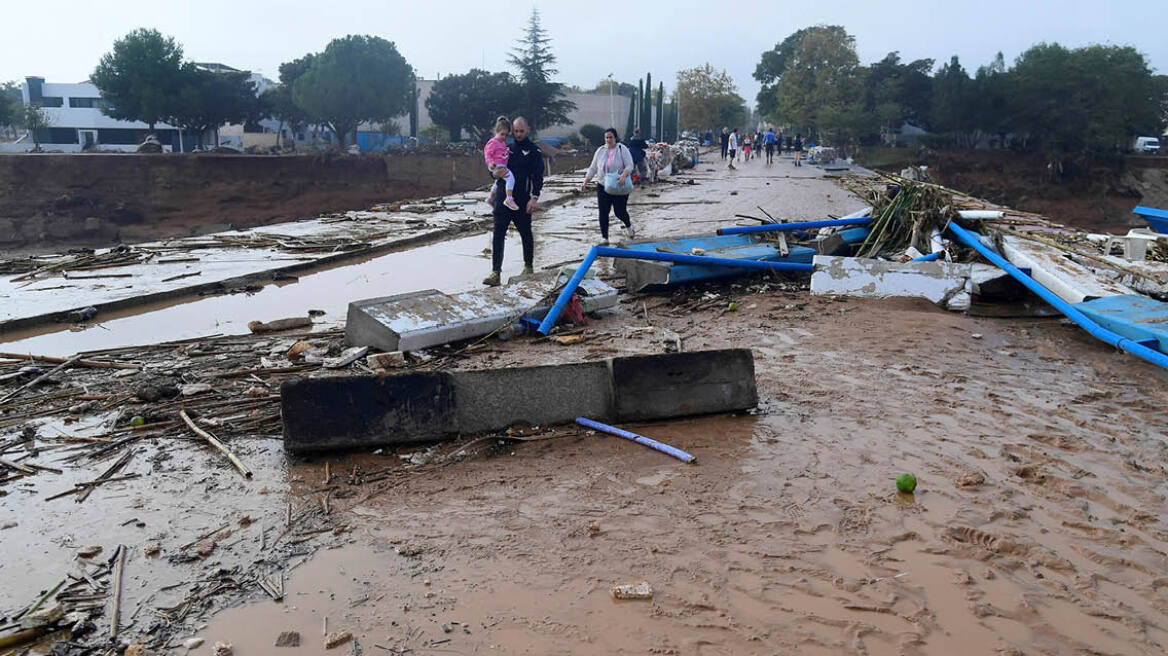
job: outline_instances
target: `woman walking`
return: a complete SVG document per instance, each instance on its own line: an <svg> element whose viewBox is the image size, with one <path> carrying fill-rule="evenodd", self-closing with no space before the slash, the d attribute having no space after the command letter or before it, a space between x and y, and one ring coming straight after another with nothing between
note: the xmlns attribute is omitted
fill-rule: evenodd
<svg viewBox="0 0 1168 656"><path fill-rule="evenodd" d="M597 195L599 210L599 225L602 237L602 245L609 244L609 215L611 210L623 224L629 238L635 238L636 234L627 209L628 194L632 189L630 178L634 167L632 156L627 146L619 142L619 137L615 128L609 128L604 132L605 144L597 149L580 190L586 192L589 181L598 176Z"/></svg>
<svg viewBox="0 0 1168 656"><path fill-rule="evenodd" d="M794 158L794 162L795 166L801 166L802 155L804 148L804 142L801 135L797 134L793 142Z"/></svg>

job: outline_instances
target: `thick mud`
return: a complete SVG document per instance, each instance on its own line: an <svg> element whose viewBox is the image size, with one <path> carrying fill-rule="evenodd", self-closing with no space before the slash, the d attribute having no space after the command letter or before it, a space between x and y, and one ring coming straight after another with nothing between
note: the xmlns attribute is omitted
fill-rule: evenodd
<svg viewBox="0 0 1168 656"><path fill-rule="evenodd" d="M575 345L523 339L489 343L457 360L460 367L478 368L593 360L621 354L732 347L752 348L761 400L757 412L628 427L694 453L698 463L689 466L630 442L567 428L520 427L539 440L503 443L497 436L440 449L466 458L403 461L390 451L289 459L275 440L233 438L232 445L257 473L248 483L207 447L151 438L128 470L144 477L100 487L85 504L42 497L70 483L43 473L4 487L0 519L19 522L0 536L15 556L1 562L4 610L21 606L57 581L83 544L132 545L126 612L183 630L168 642L171 653L185 653L181 638L197 633L206 642L189 653L210 654L216 642L230 643L237 655L280 653L272 644L283 630L301 633L301 646L286 653L324 653L324 633L351 631L362 652L347 644L331 653L974 654L1161 654L1168 650L1168 524L1164 523L1168 376L1055 320L984 319L949 313L923 302L838 300L811 296L800 282L756 278L665 293L624 295L618 309L590 322ZM828 181L785 177L794 170L782 160L772 168L751 164L733 177L707 166L694 173L698 184L660 192L692 204L633 207L642 235L702 232L756 206L789 208L791 218L851 212L859 203ZM537 267L582 253L596 237L588 200L553 211L542 237L563 243L537 252ZM223 536L210 556L183 568L188 546L207 534ZM650 601L615 601L611 586L645 582L654 588ZM286 576L284 599L274 602L256 586L257 576ZM897 493L894 480L909 471L920 481L915 494ZM203 614L240 599L248 602L203 620ZM234 591L213 599L200 595L216 584ZM149 561L144 548L157 540L163 559ZM61 467L50 452L34 462ZM87 463L86 480L105 467Z"/></svg>
<svg viewBox="0 0 1168 656"><path fill-rule="evenodd" d="M583 434L495 448L483 456L397 486L345 509L361 528L349 547L323 555L290 582L299 592L281 605L270 602L222 613L203 631L209 641L233 642L239 654L265 653L281 630L301 631L307 654L320 649L323 616L332 630L350 630L365 650L380 644L395 653L441 648L453 653L870 654L1160 654L1168 647L1168 526L1164 522L1164 376L1053 321L975 319L910 302L837 302L796 292L751 294L745 289L722 288L718 301L737 300L741 311L670 312L657 296L642 297L657 331L625 340L626 327L644 325L640 301L589 327L590 340L576 347L508 343L467 366L582 359L662 348L664 328L681 334L686 349L749 345L755 352L762 404L757 416L711 417L632 428L696 454L692 467L616 438ZM616 601L611 586L643 581L655 589L652 601ZM916 494L899 494L893 480L907 470L919 478Z"/></svg>

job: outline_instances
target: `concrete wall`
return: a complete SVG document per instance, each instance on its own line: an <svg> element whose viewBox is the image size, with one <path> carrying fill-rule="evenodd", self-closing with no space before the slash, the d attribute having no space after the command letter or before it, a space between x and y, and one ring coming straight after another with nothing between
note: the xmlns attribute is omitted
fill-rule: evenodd
<svg viewBox="0 0 1168 656"><path fill-rule="evenodd" d="M566 424L581 416L601 421L651 421L714 413L740 411L755 407L758 401L752 352L748 348L625 357L586 363L469 371L410 373L394 376L343 376L289 380L280 387L285 449L291 453L433 441L455 435L502 430L520 424L539 426Z"/></svg>
<svg viewBox="0 0 1168 656"><path fill-rule="evenodd" d="M316 216L321 213L367 208L373 204L470 190L487 185L488 180L481 156L416 155L388 157L335 155L297 156L84 154L80 155L0 155L0 248L34 244L72 244L105 245L114 239L131 240L226 229L226 225L247 227ZM587 166L586 158L560 159L553 164L554 171Z"/></svg>

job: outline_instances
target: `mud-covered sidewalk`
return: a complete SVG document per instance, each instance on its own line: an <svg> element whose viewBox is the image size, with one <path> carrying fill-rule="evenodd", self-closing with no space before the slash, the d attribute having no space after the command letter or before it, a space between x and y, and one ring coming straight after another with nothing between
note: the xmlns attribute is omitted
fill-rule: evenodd
<svg viewBox="0 0 1168 656"><path fill-rule="evenodd" d="M90 359L138 366L115 371L74 367L60 385L0 406L0 457L61 471L6 472L0 485L4 551L0 609L9 619L64 580L75 606L101 605L93 631L109 633L117 546L126 546L118 640L164 653L212 654L216 643L231 644L235 654L322 653L328 633L349 653L937 654L1046 653L1160 654L1168 647L1168 528L1165 524L1165 375L1055 320L986 319L945 312L927 303L812 298L803 280L757 277L652 294L624 294L619 309L589 322L572 344L522 339L434 351L413 366L479 368L603 359L615 355L730 347L752 348L761 402L756 412L630 427L696 454L697 464L685 465L632 443L565 427L514 426L506 433L432 447L289 458L279 444L278 384L289 376L317 374L320 359L286 359L298 340L327 358L341 351L339 332L224 337L87 354ZM711 231L759 208L792 219L845 214L862 204L812 166L795 169L783 158L771 167L755 162L729 173L713 162L633 197L639 235L662 236ZM537 269L578 258L597 237L590 198L552 208L537 224ZM178 416L180 410L223 440L254 474L248 480ZM47 497L100 477L127 452L135 455L82 503ZM614 601L611 586L645 582L654 589L651 601ZM893 479L908 470L920 481L915 495L898 494ZM299 633L300 648L272 647L286 630ZM148 386L177 388L150 402L140 392ZM11 420L43 407L51 412L18 422ZM77 644L105 644L79 634Z"/></svg>

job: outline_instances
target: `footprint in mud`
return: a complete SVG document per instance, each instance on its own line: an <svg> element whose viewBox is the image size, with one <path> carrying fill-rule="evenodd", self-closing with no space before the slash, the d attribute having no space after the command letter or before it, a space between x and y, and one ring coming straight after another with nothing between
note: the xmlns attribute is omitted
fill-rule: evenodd
<svg viewBox="0 0 1168 656"><path fill-rule="evenodd" d="M1029 552L1029 548L1020 543L976 528L965 526L948 526L944 532L944 536L955 541L980 547L996 553L1007 554L1024 555Z"/></svg>

